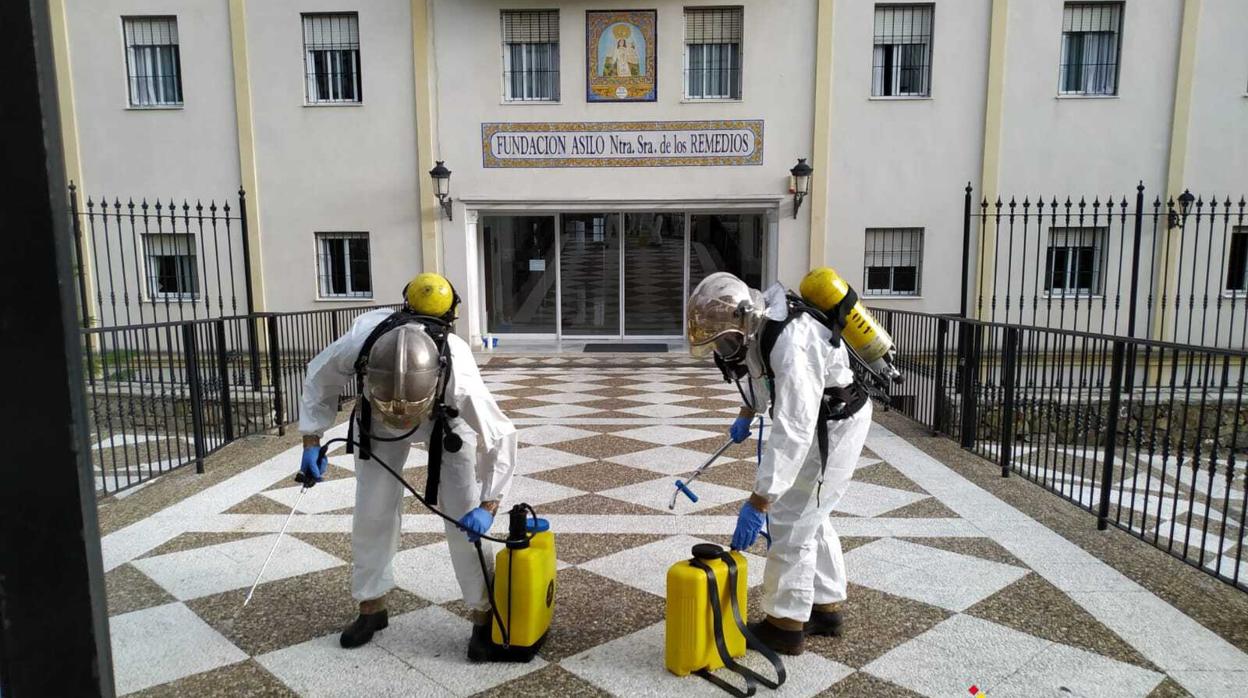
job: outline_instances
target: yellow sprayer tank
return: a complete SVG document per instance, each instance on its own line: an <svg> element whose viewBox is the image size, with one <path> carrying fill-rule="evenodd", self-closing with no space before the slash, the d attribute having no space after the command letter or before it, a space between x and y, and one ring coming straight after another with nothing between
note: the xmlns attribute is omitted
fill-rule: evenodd
<svg viewBox="0 0 1248 698"><path fill-rule="evenodd" d="M691 565L692 560L682 560L669 568L666 580L665 666L674 675L683 676L702 669L714 670L725 666L716 649L712 611L709 601L707 577L705 571ZM731 594L735 594L742 613L747 606L747 561L738 551L730 552L737 566L736 589L727 588L728 571L726 564L718 558L724 552L718 545L700 544L693 547L693 555L714 572L721 609L721 627L730 658L743 657L746 652L746 640L736 625L731 610Z"/></svg>
<svg viewBox="0 0 1248 698"><path fill-rule="evenodd" d="M532 534L527 543L510 544L499 551L496 556L494 584L494 599L499 614L508 627L510 644L513 651L525 648L537 648L544 639L552 619L555 588L556 560L554 536L546 520L538 518L526 519L523 510L519 514L513 509L509 539L518 539L523 531ZM494 643L501 646L505 640L498 622L493 620L491 638Z"/></svg>
<svg viewBox="0 0 1248 698"><path fill-rule="evenodd" d="M857 302L848 313L842 336L865 363L878 372L885 373L885 368L889 363L889 354L895 346L891 336L878 323L861 302ZM819 267L807 274L800 284L799 290L803 299L825 313L835 307L850 291L850 285L831 267Z"/></svg>

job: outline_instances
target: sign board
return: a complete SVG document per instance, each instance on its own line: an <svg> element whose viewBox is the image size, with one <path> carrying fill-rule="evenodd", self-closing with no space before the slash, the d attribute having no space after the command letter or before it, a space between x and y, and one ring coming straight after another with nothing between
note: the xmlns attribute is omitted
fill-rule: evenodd
<svg viewBox="0 0 1248 698"><path fill-rule="evenodd" d="M730 121L491 123L482 123L483 166L487 168L637 167L762 165L763 159L763 120L739 120Z"/></svg>

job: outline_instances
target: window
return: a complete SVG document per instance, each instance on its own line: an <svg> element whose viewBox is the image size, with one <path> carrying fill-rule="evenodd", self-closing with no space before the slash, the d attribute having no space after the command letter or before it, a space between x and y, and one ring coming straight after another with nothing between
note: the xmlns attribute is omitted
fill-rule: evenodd
<svg viewBox="0 0 1248 698"><path fill-rule="evenodd" d="M131 107L143 107L181 105L183 101L177 24L176 17L132 17L123 19L123 28L126 50L129 103Z"/></svg>
<svg viewBox="0 0 1248 698"><path fill-rule="evenodd" d="M1248 292L1248 227L1236 227L1231 235L1225 289L1228 293L1241 294Z"/></svg>
<svg viewBox="0 0 1248 698"><path fill-rule="evenodd" d="M508 101L558 101L560 97L559 50L559 14L557 10L537 11L501 11L502 26L504 78L504 98Z"/></svg>
<svg viewBox="0 0 1248 698"><path fill-rule="evenodd" d="M324 298L372 298L372 292L368 233L317 233L319 288L320 296Z"/></svg>
<svg viewBox="0 0 1248 698"><path fill-rule="evenodd" d="M919 296L923 250L923 230L919 228L891 228L887 229L867 229L866 234L866 244L864 261L865 295L877 296L888 295Z"/></svg>
<svg viewBox="0 0 1248 698"><path fill-rule="evenodd" d="M1095 95L1117 95L1122 3L1100 3L1067 3L1064 9L1063 20L1059 90L1060 94Z"/></svg>
<svg viewBox="0 0 1248 698"><path fill-rule="evenodd" d="M146 257L148 298L154 300L194 300L198 293L198 283L194 236L189 234L145 234L143 238Z"/></svg>
<svg viewBox="0 0 1248 698"><path fill-rule="evenodd" d="M891 96L930 97L933 7L929 5L876 5L874 19L874 41L872 96Z"/></svg>
<svg viewBox="0 0 1248 698"><path fill-rule="evenodd" d="M742 34L743 8L685 8L685 98L690 99L741 99Z"/></svg>
<svg viewBox="0 0 1248 698"><path fill-rule="evenodd" d="M354 13L334 14L306 14L302 16L303 26L306 85L306 99L309 104L341 103L358 103L362 101L358 23L358 15Z"/></svg>
<svg viewBox="0 0 1248 698"><path fill-rule="evenodd" d="M1107 229L1102 227L1073 227L1069 228L1054 228L1050 229L1045 270L1045 291L1057 295L1097 295L1101 294L1103 256L1102 252Z"/></svg>

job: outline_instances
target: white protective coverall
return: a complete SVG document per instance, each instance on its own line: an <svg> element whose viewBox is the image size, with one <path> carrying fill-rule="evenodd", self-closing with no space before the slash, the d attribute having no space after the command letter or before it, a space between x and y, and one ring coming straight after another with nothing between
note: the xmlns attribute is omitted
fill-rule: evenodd
<svg viewBox="0 0 1248 698"><path fill-rule="evenodd" d="M807 622L813 605L835 603L846 600L846 575L841 543L828 517L848 487L866 439L873 409L870 400L849 419L828 421L828 458L824 471L815 431L824 388L849 386L854 379L845 343L832 347L829 330L804 312L788 324L778 337L770 356L774 380L771 397L774 409L753 491L769 500L768 524L772 542L767 557L763 587L763 609L769 616ZM769 321L783 321L788 314L784 288L776 283L764 293ZM751 373L761 365L761 342L754 342L750 350Z"/></svg>
<svg viewBox="0 0 1248 698"><path fill-rule="evenodd" d="M517 444L516 429L502 412L485 386L469 346L455 334L448 334L452 371L446 390L447 404L460 412L450 426L465 441L458 453L444 451L439 492L439 508L456 521L483 501L501 501L506 495L513 479ZM357 449L355 459L356 493L352 534L352 596L361 601L380 598L395 585L392 562L399 543L404 487L375 460L361 460ZM354 378L354 364L370 332L393 311L381 309L360 315L348 333L338 339L309 362L303 388L299 431L319 436L334 423L341 388ZM489 610L487 589L474 546L459 527L447 522L445 527L453 568L467 606L475 610ZM408 440L389 442L373 439L371 452L400 474L414 443L428 443L432 425L426 420ZM402 434L375 418L372 434L390 438ZM493 555L488 542L482 541L487 563L492 565Z"/></svg>

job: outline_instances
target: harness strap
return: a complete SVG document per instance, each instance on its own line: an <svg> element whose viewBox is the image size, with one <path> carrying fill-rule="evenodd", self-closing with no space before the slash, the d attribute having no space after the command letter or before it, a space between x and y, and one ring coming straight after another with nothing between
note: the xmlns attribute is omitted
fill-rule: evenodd
<svg viewBox="0 0 1248 698"><path fill-rule="evenodd" d="M723 611L720 604L718 587L714 571L702 561L696 558L690 561L691 565L703 571L707 578L708 599L712 613L713 632L717 653L726 668L742 677L746 685L744 691L703 668L693 672L738 698L748 698L754 695L759 683L771 689L779 688L788 678L782 661L776 653L759 640L748 628L743 619L735 591L738 578L737 566L730 552L723 552L719 558L727 568L727 577L726 581L734 623L745 639L748 647L761 653L775 668L777 677L774 681L736 662L729 654L723 632Z"/></svg>

